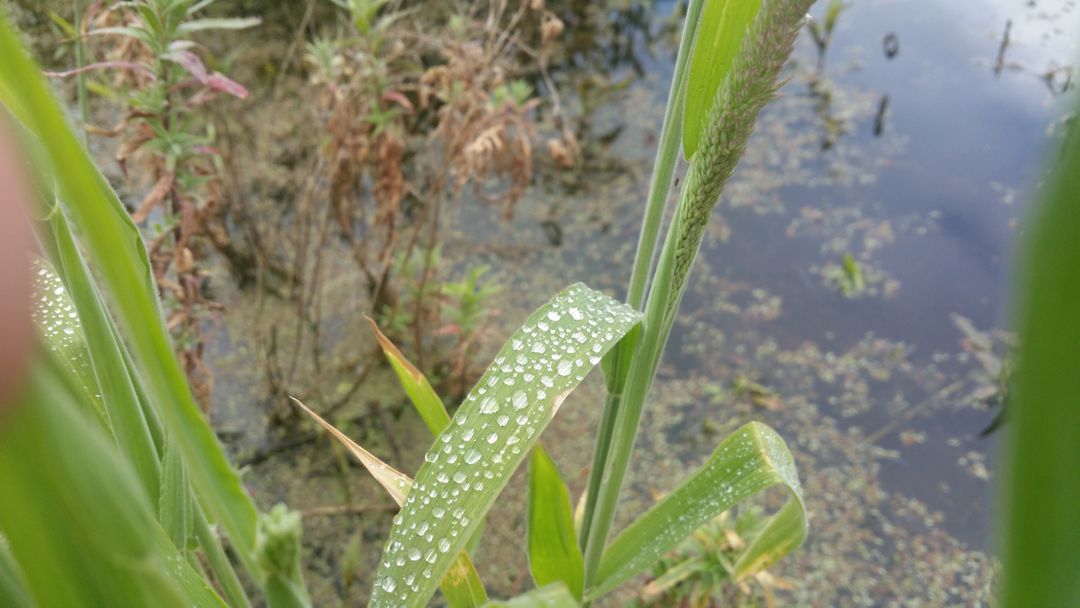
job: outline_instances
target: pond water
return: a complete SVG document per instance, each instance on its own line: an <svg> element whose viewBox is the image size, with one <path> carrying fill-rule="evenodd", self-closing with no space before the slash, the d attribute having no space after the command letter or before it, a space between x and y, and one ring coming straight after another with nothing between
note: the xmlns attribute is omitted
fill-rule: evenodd
<svg viewBox="0 0 1080 608"><path fill-rule="evenodd" d="M854 0L843 13L820 67L813 41L803 35L780 97L765 110L748 151L713 218L641 430L635 469L620 516L626 519L665 491L736 425L755 418L776 426L796 454L812 518L808 545L773 569L794 588L778 592L781 605L980 605L989 603L994 570L992 526L999 432L981 436L998 414L1000 366L1007 365L1010 271L1026 210L1040 181L1042 160L1054 151L1066 117L1065 70L1076 55L1077 9L1073 0L959 2L943 0ZM612 8L606 26L568 64L610 66L609 82L631 79L628 88L613 87L584 120L599 146L590 165L568 180L547 180L535 185L509 222L468 201L454 207L443 257L455 266L489 265L492 276L509 285L498 298L497 342L560 287L578 279L618 296L627 282L673 59L667 23L673 5L659 1L650 10ZM341 496L322 443L303 456L293 453L257 466L247 478L262 505L283 498L298 507L335 503ZM489 522L479 567L498 593L510 593L527 583L521 540L522 487L516 482ZM584 484L600 392L595 378L566 404L547 436L576 496ZM306 528L317 575L332 580L344 559L340 540L360 529L363 545L376 554L390 517L375 507L358 521L310 521ZM393 424L402 468L415 471L427 440L417 422L405 417ZM220 353L238 348L235 334L218 344L218 392L235 393L244 376ZM248 437L233 445L256 444L263 430L240 427L242 412L220 426ZM393 382L376 382L362 389L392 401ZM360 502L381 505L372 486L362 486ZM559 83L577 75L569 69L553 74Z"/></svg>

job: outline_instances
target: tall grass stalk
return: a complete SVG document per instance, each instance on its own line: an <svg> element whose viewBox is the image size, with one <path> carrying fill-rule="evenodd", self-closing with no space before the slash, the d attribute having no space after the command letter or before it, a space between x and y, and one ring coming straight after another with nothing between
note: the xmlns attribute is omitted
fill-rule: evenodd
<svg viewBox="0 0 1080 608"><path fill-rule="evenodd" d="M615 417L614 430L607 451L593 515L585 535L585 587L593 582L610 530L631 454L644 403L685 289L688 273L699 248L709 216L746 146L760 111L779 89L778 78L813 0L766 0L753 21L729 72L717 92L707 118L698 151L693 159L649 289L642 335L629 367L621 399L607 402L603 417Z"/></svg>
<svg viewBox="0 0 1080 608"><path fill-rule="evenodd" d="M691 0L688 7L667 104L646 207L627 296L627 303L636 309L642 310L647 282L654 264L660 229L679 158L681 140L683 111L686 89L687 72L704 0ZM587 532L591 527L596 501L614 428L620 394L617 390L623 379L617 376L609 381L609 390L598 431L586 494L586 504L578 543L584 548L587 541ZM620 358L632 356L621 345L611 355L611 370L625 369L619 364Z"/></svg>

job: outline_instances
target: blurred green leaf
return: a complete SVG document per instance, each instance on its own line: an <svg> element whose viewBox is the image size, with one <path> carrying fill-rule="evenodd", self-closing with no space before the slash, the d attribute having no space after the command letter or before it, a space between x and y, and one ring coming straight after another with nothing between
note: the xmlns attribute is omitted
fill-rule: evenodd
<svg viewBox="0 0 1080 608"><path fill-rule="evenodd" d="M584 571L583 558L575 536L570 494L554 462L539 443L534 447L530 466L529 485L528 534L529 567L538 588L552 583L563 582L576 599L582 598Z"/></svg>
<svg viewBox="0 0 1080 608"><path fill-rule="evenodd" d="M747 29L760 8L761 0L708 0L705 5L696 39L688 76L683 119L683 145L685 158L690 159L697 149L701 132L716 95L738 52Z"/></svg>
<svg viewBox="0 0 1080 608"><path fill-rule="evenodd" d="M20 570L11 554L4 537L0 534L0 605L12 608L21 608L33 606L29 596Z"/></svg>
<svg viewBox="0 0 1080 608"><path fill-rule="evenodd" d="M585 591L588 599L600 597L654 564L696 530L724 511L764 489L777 485L785 486L792 495L784 507L771 518L765 528L743 552L734 566L733 579L737 581L746 576L767 567L800 545L806 536L806 516L794 461L783 440L770 427L753 422L740 428L720 444L706 463L657 504L627 527L606 549L601 560L595 587Z"/></svg>
<svg viewBox="0 0 1080 608"><path fill-rule="evenodd" d="M1044 193L1042 204L1033 211L1031 227L1027 234L1017 294L1019 342L1014 397L1009 404L1010 421L1007 426L1004 504L1002 607L1007 608L1041 608L1080 606L1080 406L1080 274L1080 170L1080 133L1075 120Z"/></svg>
<svg viewBox="0 0 1080 608"><path fill-rule="evenodd" d="M99 427L92 423L78 403L85 397L69 375L46 354L33 367L22 398L11 405L0 442L0 486L5 490L0 506L0 528L9 542L13 557L21 565L27 591L39 606L225 606L222 601L176 549L154 517L151 503L132 469Z"/></svg>
<svg viewBox="0 0 1080 608"><path fill-rule="evenodd" d="M413 487L393 527L376 576L371 606L421 606L430 598L443 574L487 513L506 483L565 399L608 350L640 320L640 313L580 284L574 284L533 313L505 345L457 411L452 422L428 452Z"/></svg>

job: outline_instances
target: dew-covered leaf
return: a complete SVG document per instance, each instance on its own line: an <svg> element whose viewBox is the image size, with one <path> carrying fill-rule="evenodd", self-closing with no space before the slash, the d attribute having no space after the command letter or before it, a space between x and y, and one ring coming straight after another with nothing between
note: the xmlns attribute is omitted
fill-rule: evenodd
<svg viewBox="0 0 1080 608"><path fill-rule="evenodd" d="M601 560L595 586L585 592L588 599L598 598L648 568L700 527L734 505L767 488L778 485L786 487L790 494L788 501L768 522L763 530L743 552L734 566L732 578L737 581L772 564L800 545L806 536L806 516L799 482L793 459L784 442L776 432L761 423L752 422L743 426L721 443L703 466L657 504L630 525L607 547Z"/></svg>
<svg viewBox="0 0 1080 608"><path fill-rule="evenodd" d="M350 451L383 487L399 506L403 504L413 485L413 480L403 473L395 469L357 444L297 399L292 397L293 402L302 409ZM466 551L460 551L443 578L441 587L449 605L453 608L473 608L486 602L488 596Z"/></svg>
<svg viewBox="0 0 1080 608"><path fill-rule="evenodd" d="M410 362L391 341L381 331L373 319L366 317L370 324L380 346L411 402L435 438L450 424L450 417L443 403L423 373ZM482 523L467 542L466 551L473 556L484 531Z"/></svg>
<svg viewBox="0 0 1080 608"><path fill-rule="evenodd" d="M528 525L528 547L530 571L538 587L542 587L550 583L563 582L576 598L581 599L584 575L583 556L576 540L569 492L554 462L539 443L534 448L530 463Z"/></svg>
<svg viewBox="0 0 1080 608"><path fill-rule="evenodd" d="M683 141L685 158L690 159L696 151L703 126L717 93L738 52L747 29L761 5L761 0L708 0L705 5L694 47L687 84L683 122Z"/></svg>
<svg viewBox="0 0 1080 608"><path fill-rule="evenodd" d="M509 479L565 399L612 346L641 320L635 310L583 285L575 283L532 314L504 346L458 410L451 423L428 452L413 487L393 527L377 573L371 599L371 606L420 606L430 598L438 581L486 514Z"/></svg>
<svg viewBox="0 0 1080 608"><path fill-rule="evenodd" d="M109 427L100 395L100 391L87 349L86 341L77 311L60 278L52 267L45 260L36 260L35 293L33 316L45 346L67 370L89 397L88 401L104 426Z"/></svg>

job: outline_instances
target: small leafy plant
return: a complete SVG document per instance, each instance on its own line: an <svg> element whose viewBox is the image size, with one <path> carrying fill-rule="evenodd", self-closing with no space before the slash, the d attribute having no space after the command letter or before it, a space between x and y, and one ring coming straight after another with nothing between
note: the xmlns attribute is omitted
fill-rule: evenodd
<svg viewBox="0 0 1080 608"><path fill-rule="evenodd" d="M661 561L655 569L655 577L642 590L642 606L685 606L689 608L707 608L718 605L745 608L774 605L773 589L791 589L792 584L763 570L753 573L752 578L737 585L731 584L735 563L742 550L760 534L767 521L764 512L756 507L737 513L727 510L700 528Z"/></svg>
<svg viewBox="0 0 1080 608"><path fill-rule="evenodd" d="M140 0L107 6L95 3L79 19L88 25L87 38L101 43L104 59L61 74L79 77L80 86L122 107L122 119L113 127L84 126L91 135L122 138L114 159L136 188L145 188L145 194L132 210L133 220L148 231L150 263L167 313L167 322L175 347L199 400L205 406L209 405L211 377L203 361L202 326L209 315L221 307L206 296L206 274L199 250L208 243L227 253L232 247L223 221L226 203L221 180L222 161L216 148L214 128L205 118L206 107L218 95L247 98L248 90L219 71L211 70L199 53L207 54L192 38L201 32L243 29L260 23L255 18L201 18L199 14L214 2L187 0ZM112 80L97 79L82 82L102 70L112 74ZM141 170L133 175L128 169L136 162ZM137 176L149 178L149 184L137 184ZM89 120L84 106L83 122Z"/></svg>

